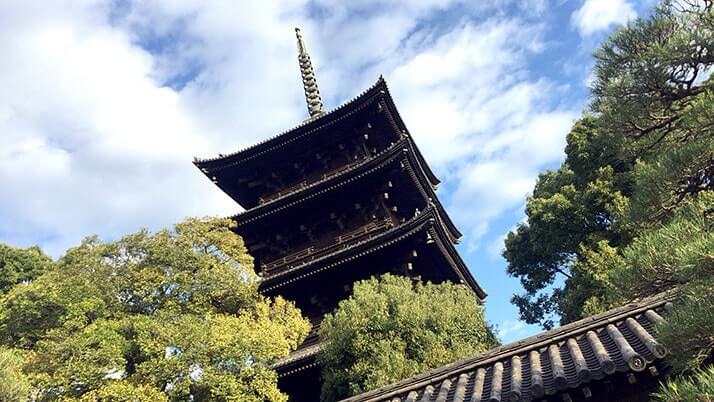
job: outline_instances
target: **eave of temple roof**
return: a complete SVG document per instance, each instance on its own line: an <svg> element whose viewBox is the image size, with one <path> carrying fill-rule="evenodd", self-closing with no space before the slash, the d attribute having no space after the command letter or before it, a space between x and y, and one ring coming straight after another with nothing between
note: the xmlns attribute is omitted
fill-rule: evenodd
<svg viewBox="0 0 714 402"><path fill-rule="evenodd" d="M370 175L398 160L402 159L406 162L405 166L411 178L426 201L434 204L438 210L443 222L448 229L449 238L455 243L462 235L446 212L435 193L433 188L424 176L419 165L416 146L409 137L404 136L397 142L379 154L337 174L311 184L297 191L289 193L231 217L240 224L253 223L265 217L320 196L328 194L332 191L356 180Z"/></svg>
<svg viewBox="0 0 714 402"><path fill-rule="evenodd" d="M480 355L444 366L385 387L346 399L342 402L393 402L436 401L440 402L483 401L529 401L569 389L576 388L619 372L636 372L644 370L648 364L661 360L667 352L653 339L653 324L665 319L660 315L675 296L674 291L668 291L522 340L498 347Z"/></svg>
<svg viewBox="0 0 714 402"><path fill-rule="evenodd" d="M443 230L444 226L438 223L429 229L431 235L437 245L448 259L452 267L457 267L456 272L462 282L468 285L470 288L475 289L481 299L485 298L486 293L476 281L458 252L452 243L443 241L442 239L448 239L448 234ZM437 219L440 220L440 215L437 213Z"/></svg>
<svg viewBox="0 0 714 402"><path fill-rule="evenodd" d="M397 243L425 230L431 229L442 226L441 219L435 207L429 206L417 216L408 221L369 239L358 242L347 248L320 257L302 264L276 273L264 278L260 285L261 291L270 291L288 284L333 268ZM432 235L439 246L448 251L445 255L454 273L472 289L479 299L484 299L487 295L473 277L468 269L458 255L443 230L433 230Z"/></svg>
<svg viewBox="0 0 714 402"><path fill-rule="evenodd" d="M278 373L278 377L284 377L317 365L316 359L315 359L321 347L320 342L312 345L296 350L285 357L281 359L272 366Z"/></svg>
<svg viewBox="0 0 714 402"><path fill-rule="evenodd" d="M396 108L384 78L381 75L374 85L350 101L327 113L315 119L307 121L296 127L244 149L233 153L212 158L194 158L194 163L207 177L211 178L215 171L231 166L235 166L277 150L286 145L318 133L333 126L339 122L376 103L380 104L384 108L388 120L397 132L409 135L407 130ZM421 168L433 186L437 186L440 181L429 167L420 151L416 148L416 153Z"/></svg>

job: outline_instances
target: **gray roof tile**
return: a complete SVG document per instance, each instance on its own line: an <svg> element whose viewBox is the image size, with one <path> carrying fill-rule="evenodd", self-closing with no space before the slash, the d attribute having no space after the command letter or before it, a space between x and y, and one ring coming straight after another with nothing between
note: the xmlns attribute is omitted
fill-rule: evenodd
<svg viewBox="0 0 714 402"><path fill-rule="evenodd" d="M656 323L665 319L661 315L674 296L674 292L665 292L658 295L515 342L494 349L481 355L450 364L385 387L349 398L344 402L405 402L409 401L440 402L481 402L530 401L568 389L577 388L592 381L600 380L617 372L643 371L647 365L663 358L667 351L653 338L653 328Z"/></svg>

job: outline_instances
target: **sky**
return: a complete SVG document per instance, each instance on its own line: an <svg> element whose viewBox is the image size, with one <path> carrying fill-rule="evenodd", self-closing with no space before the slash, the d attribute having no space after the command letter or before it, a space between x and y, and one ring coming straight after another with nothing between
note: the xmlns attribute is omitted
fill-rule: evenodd
<svg viewBox="0 0 714 402"><path fill-rule="evenodd" d="M300 124L307 116L297 60L294 26L302 28L326 109L331 110L362 92L384 75L397 106L419 148L442 181L438 195L465 236L458 248L475 277L487 291L486 316L506 343L541 331L518 320L518 311L508 300L521 290L518 279L507 276L501 254L505 234L525 219L524 205L539 172L562 163L566 133L588 105L588 83L592 80L593 51L619 25L650 12L654 0L503 0L481 1L438 0L390 1L362 0L340 1L315 0L240 2L204 0L106 1L7 1L0 4L0 242L23 247L38 245L55 258L90 234L109 241L142 228L161 229L190 216L231 215L242 210L194 167L191 158L233 152Z"/></svg>

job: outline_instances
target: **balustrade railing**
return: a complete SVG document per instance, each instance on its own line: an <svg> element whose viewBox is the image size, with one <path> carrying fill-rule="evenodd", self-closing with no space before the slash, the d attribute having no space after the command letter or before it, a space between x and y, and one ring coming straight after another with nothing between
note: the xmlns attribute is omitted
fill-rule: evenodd
<svg viewBox="0 0 714 402"><path fill-rule="evenodd" d="M285 268L289 268L300 264L334 252L377 234L392 227L394 223L390 217L374 221L347 232L342 233L338 236L328 243L320 247L314 246L310 246L294 253L289 254L277 259L262 264L262 269L267 275Z"/></svg>
<svg viewBox="0 0 714 402"><path fill-rule="evenodd" d="M350 168L362 162L361 160L344 165L319 176L309 179L301 181L288 187L282 189L278 192L261 197L258 204L263 204L282 197L286 195L303 189L317 182L333 177Z"/></svg>

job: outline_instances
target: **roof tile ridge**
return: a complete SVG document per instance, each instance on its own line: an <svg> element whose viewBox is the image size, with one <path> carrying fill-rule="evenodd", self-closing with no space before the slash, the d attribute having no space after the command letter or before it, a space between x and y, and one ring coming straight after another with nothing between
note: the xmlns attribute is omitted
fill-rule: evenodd
<svg viewBox="0 0 714 402"><path fill-rule="evenodd" d="M586 332L594 327L618 321L630 315L639 313L660 306L673 299L677 293L677 289L670 289L651 296L644 297L627 304L602 313L573 322L563 326L494 348L476 356L460 360L377 389L342 400L344 402L370 401L395 392L401 393L419 386L446 378L464 371L473 369L497 360L503 359L515 354L543 344L559 342L563 335L574 328L579 329L570 335L575 336ZM584 324L588 324L581 328L577 328Z"/></svg>
<svg viewBox="0 0 714 402"><path fill-rule="evenodd" d="M344 102L338 106L320 115L316 118L306 120L296 126L264 139L251 145L230 153L224 154L220 154L214 157L198 157L194 156L193 164L207 163L234 156L249 150L253 149L278 138L284 135L304 127L326 119L330 115L343 109L352 104L369 93L382 84L386 85L386 83L381 75L380 75L379 79L369 87L348 101Z"/></svg>

